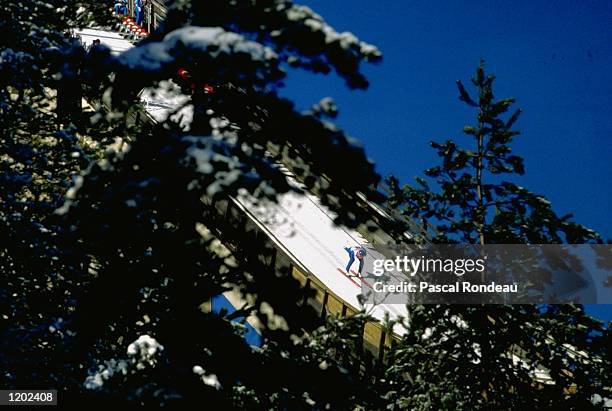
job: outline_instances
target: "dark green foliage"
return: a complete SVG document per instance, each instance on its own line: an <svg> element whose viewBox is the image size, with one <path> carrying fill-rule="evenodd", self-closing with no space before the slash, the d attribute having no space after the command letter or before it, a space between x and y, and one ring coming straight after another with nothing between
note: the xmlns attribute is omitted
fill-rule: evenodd
<svg viewBox="0 0 612 411"><path fill-rule="evenodd" d="M388 365L383 374L383 386L377 390L385 393L389 401L388 409L519 409L528 407L538 409L562 408L567 409L597 409L603 404L595 405L591 402L594 394L609 396L609 354L610 332L599 322L586 315L581 307L568 306L469 306L410 306L406 334L386 356Z"/></svg>

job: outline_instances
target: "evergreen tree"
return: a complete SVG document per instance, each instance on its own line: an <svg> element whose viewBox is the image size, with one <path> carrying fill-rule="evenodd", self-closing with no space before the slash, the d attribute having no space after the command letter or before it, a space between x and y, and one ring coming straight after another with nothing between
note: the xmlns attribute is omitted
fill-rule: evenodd
<svg viewBox="0 0 612 411"><path fill-rule="evenodd" d="M73 177L102 155L106 146L117 134L114 126L109 121L98 121L100 127L93 127L89 120L100 113L83 111L71 121L58 115L65 108L58 104L58 90L81 74L71 68L79 67L86 73L91 65L86 54L70 35L72 28L106 20L107 11L103 3L96 3L84 8L85 2L60 0L52 2L34 0L26 2L1 2L0 7L0 264L1 350L0 361L3 371L3 386L56 386L56 378L46 371L58 366L57 344L61 344L62 338L55 331L74 309L74 293L79 286L79 275L89 260L86 256L76 255L56 241L63 228L53 221L53 211L62 204Z"/></svg>
<svg viewBox="0 0 612 411"><path fill-rule="evenodd" d="M582 306L483 305L479 306L426 305L408 307L409 316L404 322L406 332L398 343L386 354L389 367L384 370L384 382L392 404L389 409L444 409L549 408L586 409L603 406L593 404L594 395L609 396L609 331L607 326L587 315ZM485 74L483 62L472 79L477 98L471 96L461 82L457 82L461 101L477 110L476 124L466 126L463 131L473 143L473 149L463 148L456 142L431 143L443 164L425 170L428 179L417 177L417 186L401 186L395 177L387 177L388 209L419 226L422 239L439 243L504 244L598 243L602 241L597 233L570 220L571 216L557 217L547 199L511 182L500 180L502 174L524 174L523 158L511 153L511 141L519 134L513 127L522 111L516 110L504 119L515 99L509 98L496 100L493 91L494 76ZM402 378L409 382L404 385L394 385Z"/></svg>
<svg viewBox="0 0 612 411"><path fill-rule="evenodd" d="M496 99L493 90L494 76L485 74L483 61L471 81L475 89L475 98L470 95L461 81L457 81L460 100L477 111L476 124L464 126L463 132L473 145L465 148L457 142L450 140L443 143L430 142L443 162L424 171L430 179L417 178L417 186L406 185L401 187L397 179L391 176L386 179L390 207L420 225L422 230L431 241L440 243L455 242L475 244L557 244L562 243L579 244L603 241L597 233L571 220L572 215L558 216L553 210L551 204L546 198L512 182L503 180L502 175L524 174L524 160L519 156L512 153L511 142L520 133L513 128L521 113L521 109L514 110L511 115L506 115L516 99L512 98ZM439 189L430 189L430 183L435 184Z"/></svg>
<svg viewBox="0 0 612 411"><path fill-rule="evenodd" d="M167 405L191 401L230 410L251 406L270 409L351 408L359 389L329 351L311 348L309 334L321 323L303 302L303 292L287 272L276 273L263 263L269 253L254 231L233 227L219 212L215 205L244 189L257 198L276 199L276 194L290 189L276 162L288 164L307 187L318 190L323 201L338 211L338 220L353 225L368 220L345 192L356 190L368 194L379 179L361 148L325 119L325 109L301 113L276 93L287 68L298 67L325 74L334 69L351 87L365 88L368 84L359 70L360 62L380 60L379 51L348 33L338 33L308 8L285 1L247 3L227 2L170 2L166 26L147 41L116 58L102 47L87 53L69 37L71 27L85 25L78 1L58 7L37 1L24 8L14 1L3 6L2 27L12 48L3 50L2 69L9 72L3 108L3 167L12 172L3 181L3 195L10 199L3 211L2 274L7 285L0 294L3 310L2 346L3 386L11 388L50 386L61 391L64 403ZM190 71L195 90L187 92L187 102L169 120L143 129L130 126L130 114L141 109L137 94L145 87L162 87L182 68ZM203 312L202 304L230 287L239 291L252 302L231 316ZM257 316L263 326L264 347L254 351L242 338L243 328L231 321L235 316ZM90 114L81 105L80 95L105 104ZM335 163L340 156L355 164L358 176ZM115 137L125 142L123 150L110 149ZM215 93L203 93L203 83L214 85ZM31 101L43 101L50 107L38 109ZM29 40L31 28L41 37Z"/></svg>

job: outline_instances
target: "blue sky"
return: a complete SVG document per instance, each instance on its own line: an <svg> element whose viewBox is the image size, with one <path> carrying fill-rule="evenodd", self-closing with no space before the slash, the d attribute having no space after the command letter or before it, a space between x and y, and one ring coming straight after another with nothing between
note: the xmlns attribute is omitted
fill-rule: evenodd
<svg viewBox="0 0 612 411"><path fill-rule="evenodd" d="M337 123L351 135L361 140L381 174L393 173L406 183L439 161L427 142L451 138L467 143L460 131L475 115L457 99L455 80L462 79L466 85L481 58L487 61L487 70L497 76L495 91L498 97L517 97L517 106L525 110L516 127L523 133L515 139L514 151L525 158L526 174L514 181L548 197L559 214L574 213L575 220L598 231L606 238L612 238L612 0L592 0L587 2L557 1L427 1L303 0L298 2L310 6L339 31L351 31L364 40L379 46L384 56L382 64L363 67L372 84L367 91L350 91L336 75L321 76L300 72L290 73L284 94L292 98L303 109L327 95L334 97L341 111ZM588 310L601 319L612 319L612 306L589 306Z"/></svg>
<svg viewBox="0 0 612 411"><path fill-rule="evenodd" d="M455 80L460 79L467 84L481 57L487 61L487 70L497 75L496 88L498 97L517 97L517 106L525 110L516 127L523 133L514 142L514 151L526 159L526 175L514 181L550 198L558 214L574 213L575 220L596 230L608 238L612 237L612 21L612 3L608 0L583 2L553 1L453 1L435 2L425 1L303 0L339 31L350 30L364 40L379 46L384 56L382 64L363 67L372 85L367 91L350 91L336 75L326 77L300 72L291 72L284 93L304 108L327 95L334 97L340 108L338 123L351 135L361 140L382 174L393 173L406 182L438 161L427 141L451 138L467 143L460 131L475 115L457 99Z"/></svg>

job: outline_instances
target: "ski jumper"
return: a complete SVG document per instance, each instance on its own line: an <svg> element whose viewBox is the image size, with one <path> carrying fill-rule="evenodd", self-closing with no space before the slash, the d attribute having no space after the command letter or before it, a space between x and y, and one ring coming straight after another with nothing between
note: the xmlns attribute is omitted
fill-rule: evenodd
<svg viewBox="0 0 612 411"><path fill-rule="evenodd" d="M363 269L364 263L364 259L366 252L364 248L360 246L354 246L350 247L343 247L348 252L349 256L349 260L346 268L346 272L349 273L350 269L354 262L356 257L359 261L359 268L358 272L361 276Z"/></svg>

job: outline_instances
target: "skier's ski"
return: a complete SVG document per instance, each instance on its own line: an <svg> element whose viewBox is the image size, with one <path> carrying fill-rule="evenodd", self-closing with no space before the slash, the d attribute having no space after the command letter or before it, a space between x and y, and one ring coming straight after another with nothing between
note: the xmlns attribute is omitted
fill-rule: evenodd
<svg viewBox="0 0 612 411"><path fill-rule="evenodd" d="M351 273L359 278L361 281L363 283L371 289L373 289L373 288L361 275L353 270L350 270Z"/></svg>
<svg viewBox="0 0 612 411"><path fill-rule="evenodd" d="M337 268L339 272L340 272L356 286L360 288L361 288L361 285L354 280L352 275L347 274L343 269L339 268ZM359 278L358 276L357 278Z"/></svg>

